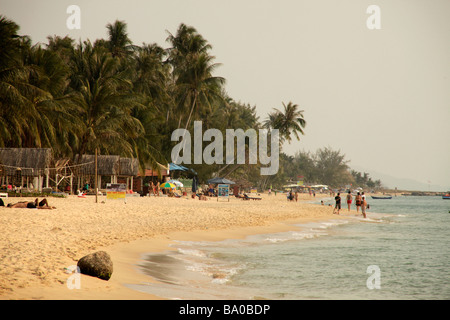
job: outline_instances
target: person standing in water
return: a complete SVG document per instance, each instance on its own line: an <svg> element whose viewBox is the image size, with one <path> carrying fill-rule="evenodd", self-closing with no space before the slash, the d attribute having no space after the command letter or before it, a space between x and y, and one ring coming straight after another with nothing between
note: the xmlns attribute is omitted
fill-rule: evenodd
<svg viewBox="0 0 450 320"><path fill-rule="evenodd" d="M359 208L361 207L361 203L362 199L360 193L361 192L358 192L355 198L355 204L357 209L357 213L359 213Z"/></svg>
<svg viewBox="0 0 450 320"><path fill-rule="evenodd" d="M336 212L336 208L338 216L341 208L341 199L340 194L339 192L335 198L335 202L336 201L335 207L333 211L333 214L337 213Z"/></svg>
<svg viewBox="0 0 450 320"><path fill-rule="evenodd" d="M347 198L348 210L349 212L351 208L352 198L351 191L348 191Z"/></svg>
<svg viewBox="0 0 450 320"><path fill-rule="evenodd" d="M365 195L362 199L361 208L363 217L366 218L366 210L367 204Z"/></svg>

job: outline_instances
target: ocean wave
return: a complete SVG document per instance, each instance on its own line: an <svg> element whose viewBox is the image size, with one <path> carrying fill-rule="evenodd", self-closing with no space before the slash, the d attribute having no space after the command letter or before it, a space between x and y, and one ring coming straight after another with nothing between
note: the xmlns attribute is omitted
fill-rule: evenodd
<svg viewBox="0 0 450 320"><path fill-rule="evenodd" d="M178 247L177 249L178 253L188 256L202 257L206 257L206 253L200 250L194 249L185 249Z"/></svg>
<svg viewBox="0 0 450 320"><path fill-rule="evenodd" d="M263 239L267 242L275 243L279 242L292 241L307 239L312 239L321 236L329 234L320 230L309 230L311 231L299 232L293 232L270 236Z"/></svg>

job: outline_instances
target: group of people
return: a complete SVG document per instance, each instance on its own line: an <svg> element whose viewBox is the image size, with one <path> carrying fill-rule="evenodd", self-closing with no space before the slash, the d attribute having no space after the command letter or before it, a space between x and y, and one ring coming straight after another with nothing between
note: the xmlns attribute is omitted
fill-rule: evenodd
<svg viewBox="0 0 450 320"><path fill-rule="evenodd" d="M149 193L151 192L153 195L158 196L160 195L160 182L158 181L155 186L154 181L151 181L151 185L149 187Z"/></svg>
<svg viewBox="0 0 450 320"><path fill-rule="evenodd" d="M366 200L366 196L365 196L364 192L358 192L356 196L355 197L355 203L357 211L358 214L361 207L361 212L364 218L366 218L366 207L368 210L369 206ZM333 211L333 214L339 214L341 209L341 199L340 194L339 192L335 198L335 203L336 201L335 207ZM353 202L353 197L350 190L346 197L346 199L348 207L348 211L350 211L352 202Z"/></svg>
<svg viewBox="0 0 450 320"><path fill-rule="evenodd" d="M39 209L56 209L56 207L52 206L49 205L47 199L45 198L39 202L37 197L34 201L22 201L15 203L10 203L5 207L10 208L18 208ZM5 206L5 205L2 199L0 197L0 206Z"/></svg>

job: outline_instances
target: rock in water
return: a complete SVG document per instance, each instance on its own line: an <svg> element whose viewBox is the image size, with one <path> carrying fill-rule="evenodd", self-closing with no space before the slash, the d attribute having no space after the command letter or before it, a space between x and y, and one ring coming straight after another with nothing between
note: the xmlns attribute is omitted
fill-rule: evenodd
<svg viewBox="0 0 450 320"><path fill-rule="evenodd" d="M109 280L112 274L113 270L113 264L109 254L103 251L100 251L87 255L83 257L78 261L77 265L80 269L80 273L92 276L97 277L104 280Z"/></svg>

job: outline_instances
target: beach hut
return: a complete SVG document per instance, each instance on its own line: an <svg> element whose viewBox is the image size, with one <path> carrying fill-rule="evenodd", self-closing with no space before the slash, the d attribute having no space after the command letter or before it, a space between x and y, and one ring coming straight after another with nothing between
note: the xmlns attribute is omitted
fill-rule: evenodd
<svg viewBox="0 0 450 320"><path fill-rule="evenodd" d="M134 178L138 176L139 170L139 163L138 159L132 158L120 158L119 161L119 172L118 183L124 183L127 185L127 189L132 190L138 190L139 186L134 184L135 180Z"/></svg>
<svg viewBox="0 0 450 320"><path fill-rule="evenodd" d="M105 189L107 183L118 183L117 181L120 171L120 156L116 155L97 155L97 166L98 188L101 189ZM86 183L93 187L95 176L95 155L83 155L78 162L78 156L75 157L75 163L80 164L85 164L83 174L78 176L77 185L77 189L81 189Z"/></svg>
<svg viewBox="0 0 450 320"><path fill-rule="evenodd" d="M12 184L19 185L22 189L25 183L29 190L32 184L32 187L41 193L44 185L48 188L49 184L49 169L52 159L52 152L50 148L0 148L0 170L1 184L4 185Z"/></svg>

